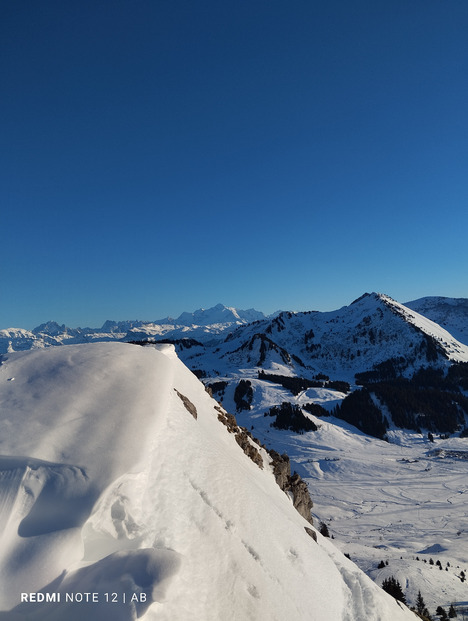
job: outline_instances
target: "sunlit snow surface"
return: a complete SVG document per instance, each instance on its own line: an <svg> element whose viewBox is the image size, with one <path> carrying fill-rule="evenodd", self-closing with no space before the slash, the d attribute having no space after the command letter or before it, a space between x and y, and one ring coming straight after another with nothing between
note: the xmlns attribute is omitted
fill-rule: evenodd
<svg viewBox="0 0 468 621"><path fill-rule="evenodd" d="M407 430L391 429L388 434L390 442L371 438L345 422L331 416L318 418L306 413L319 427L318 431L301 434L278 430L270 426L272 419L263 415L270 407L284 400L300 404L312 401L319 403L330 411L340 396L339 392L322 389L309 389L294 397L289 392L266 381L255 379L252 373L251 381L254 388L254 402L251 411L238 414L239 423L247 426L260 441L290 455L292 467L307 481L314 503L313 511L317 524L322 521L327 525L336 545L346 553L379 584L392 574L399 580L410 603L414 605L420 589L432 615L440 604L447 609L452 602L468 608L468 584L459 580L462 569L468 576L468 438L441 439L436 433L432 444L426 435ZM236 408L231 400L232 388L226 390L225 408ZM376 567L382 560L389 563L383 570ZM442 571L436 564L439 559Z"/></svg>
<svg viewBox="0 0 468 621"><path fill-rule="evenodd" d="M9 354L0 369L0 621L79 621L179 620L231 620L396 621L415 617L385 594L329 541L319 535L317 544L304 530L308 524L294 509L288 496L277 487L265 451L263 471L248 459L218 419L215 404L198 381L177 358L171 346L144 348L127 344L106 343L63 347ZM22 593L61 594L60 603L20 603ZM65 603L66 594L76 595L95 592L98 603ZM175 390L189 399L198 411L195 420Z"/></svg>

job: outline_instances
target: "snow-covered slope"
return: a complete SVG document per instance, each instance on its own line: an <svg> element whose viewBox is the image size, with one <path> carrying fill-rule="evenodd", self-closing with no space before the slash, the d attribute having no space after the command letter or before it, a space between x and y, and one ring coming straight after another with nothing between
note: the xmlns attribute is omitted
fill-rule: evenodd
<svg viewBox="0 0 468 621"><path fill-rule="evenodd" d="M241 377L249 379L253 392L250 408L236 414L239 423L249 428L269 448L289 454L292 467L308 484L314 499L313 512L316 524L325 523L334 539L334 543L380 585L384 579L394 576L400 583L409 604L414 606L420 590L432 616L439 605L447 609L453 603L460 614L466 606L466 582L462 580L463 572L468 575L468 556L466 503L468 467L468 438L435 433L432 443L426 433L398 429L393 426L387 432L388 442L368 436L349 424L332 416L313 416L306 407L312 403L321 405L330 413L345 395L326 388L310 388L295 395L281 386L244 372L228 383L217 395L228 410L235 410L234 390ZM274 419L268 415L270 408L286 401L301 407L304 415L315 423L317 430L297 433L272 426Z"/></svg>
<svg viewBox="0 0 468 621"><path fill-rule="evenodd" d="M262 448L263 469L249 459L218 418L220 411L199 382L177 358L171 345L147 348L117 343L66 346L6 355L0 369L0 621L79 621L173 620L228 620L393 621L414 619L414 615L383 592L327 540L318 535L317 543L306 531L311 526L296 512L289 497L276 485L267 454ZM68 599L95 598L95 603L67 603ZM21 601L21 592L37 602Z"/></svg>
<svg viewBox="0 0 468 621"><path fill-rule="evenodd" d="M405 306L423 315L443 327L459 341L468 346L468 299L464 298L452 298L435 296L433 297L426 297L405 303Z"/></svg>

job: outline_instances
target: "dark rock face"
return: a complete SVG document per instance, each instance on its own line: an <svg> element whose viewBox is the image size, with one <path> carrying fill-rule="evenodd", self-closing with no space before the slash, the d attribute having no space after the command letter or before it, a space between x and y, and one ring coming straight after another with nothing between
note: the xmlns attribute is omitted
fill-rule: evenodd
<svg viewBox="0 0 468 621"><path fill-rule="evenodd" d="M221 406L218 405L214 407L218 412L218 418L227 428L230 433L234 433L237 442L244 452L259 468L263 469L263 459L255 444L259 445L258 443L246 429L238 425L235 417L224 410Z"/></svg>
<svg viewBox="0 0 468 621"><path fill-rule="evenodd" d="M270 450L269 452L272 459L271 465L273 466L273 472L277 483L282 490L285 491L287 490L291 473L290 467L290 463L288 455L286 454L281 455L274 450Z"/></svg>
<svg viewBox="0 0 468 621"><path fill-rule="evenodd" d="M311 529L307 527L304 527L307 534L311 537L317 542L317 536L316 532Z"/></svg>
<svg viewBox="0 0 468 621"><path fill-rule="evenodd" d="M299 513L301 515L308 521L312 523L311 511L313 504L306 484L296 472L290 479L290 490L293 495L293 502L294 506Z"/></svg>
<svg viewBox="0 0 468 621"><path fill-rule="evenodd" d="M286 492L291 492L293 499L293 504L297 511L308 521L312 524L311 509L313 505L307 485L296 472L291 477L290 462L289 457L285 454L281 455L272 449L269 453L272 458L273 471L277 483L282 490Z"/></svg>
<svg viewBox="0 0 468 621"><path fill-rule="evenodd" d="M185 395L181 394L178 390L174 388L175 391L183 403L188 412L195 418L193 419L197 419L197 410L195 406Z"/></svg>
<svg viewBox="0 0 468 621"><path fill-rule="evenodd" d="M239 432L236 433L235 438L237 442L247 456L257 465L263 470L263 460L259 452L255 447L250 440L250 436L248 432L243 428L239 428Z"/></svg>

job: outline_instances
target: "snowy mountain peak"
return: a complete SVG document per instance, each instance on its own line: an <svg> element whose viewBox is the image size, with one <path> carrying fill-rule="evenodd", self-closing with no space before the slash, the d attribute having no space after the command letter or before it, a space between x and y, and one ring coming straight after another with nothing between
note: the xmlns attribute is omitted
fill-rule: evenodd
<svg viewBox="0 0 468 621"><path fill-rule="evenodd" d="M264 314L254 309L250 309L246 311L240 310L233 307L228 307L222 304L218 304L210 309L199 309L191 313L187 312L182 313L176 320L177 324L188 326L194 325L205 326L216 324L236 324L247 323L259 319L265 318Z"/></svg>
<svg viewBox="0 0 468 621"><path fill-rule="evenodd" d="M69 329L64 324L60 325L54 321L48 321L48 322L41 324L31 331L35 334L46 334L50 336L56 336L60 334L66 333Z"/></svg>

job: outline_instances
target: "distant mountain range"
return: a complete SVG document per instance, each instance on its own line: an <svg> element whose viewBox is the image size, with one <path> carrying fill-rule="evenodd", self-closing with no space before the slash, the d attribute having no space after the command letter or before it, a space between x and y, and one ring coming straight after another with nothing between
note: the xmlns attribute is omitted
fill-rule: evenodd
<svg viewBox="0 0 468 621"><path fill-rule="evenodd" d="M280 312L268 317L256 309L241 310L219 304L209 309L200 309L191 313L185 312L175 319L169 317L149 322L137 320L106 321L101 328L72 328L50 321L30 331L18 328L0 330L0 353L59 345L103 341L171 340L192 339L191 348L187 342L178 345L184 361L192 368L201 368L209 373L224 373L247 367L286 368L293 374L304 374L304 370L311 372L324 372L331 376L349 377L390 360L405 359L398 364L408 370L438 360L440 364L445 360L468 361L468 300L439 297L428 297L402 304L383 294L366 293L348 306L329 312ZM204 354L202 362L199 357L202 349Z"/></svg>
<svg viewBox="0 0 468 621"><path fill-rule="evenodd" d="M132 320L126 320L120 321L108 320L99 328L71 328L53 321L49 321L38 326L31 331L19 328L12 328L0 330L0 353L46 347L56 345L85 343L90 342L119 340L126 341L144 338L181 338L189 336L205 342L221 334L234 329L240 325L267 318L265 314L254 309L242 310L218 304L210 309L199 309L191 313L185 311L177 318L168 317L152 321Z"/></svg>

